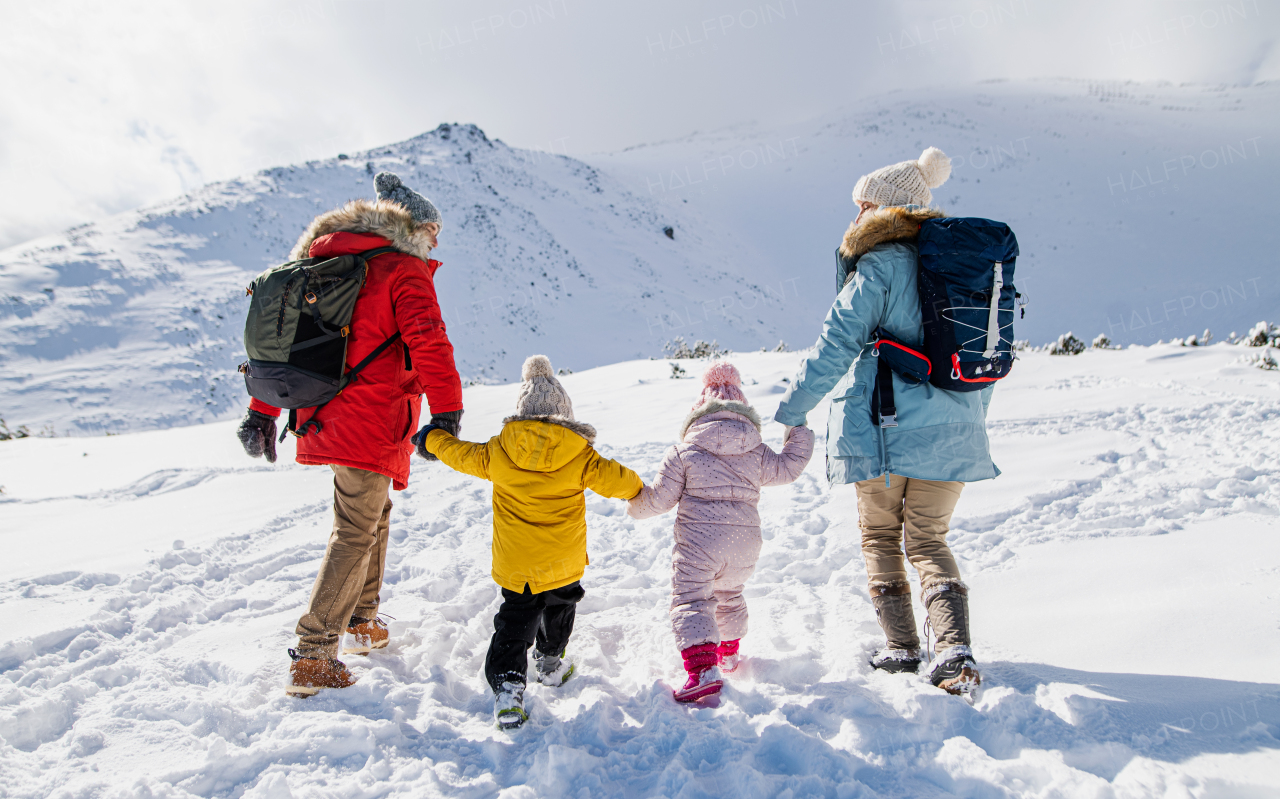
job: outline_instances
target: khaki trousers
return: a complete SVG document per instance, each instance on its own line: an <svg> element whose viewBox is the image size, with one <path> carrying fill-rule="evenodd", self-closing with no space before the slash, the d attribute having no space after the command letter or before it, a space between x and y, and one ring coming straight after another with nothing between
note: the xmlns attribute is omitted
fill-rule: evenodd
<svg viewBox="0 0 1280 799"><path fill-rule="evenodd" d="M334 464L334 525L313 589L307 611L298 622L296 632L299 637L298 652L301 656L332 658L337 657L341 636L353 616L371 620L377 615L386 554L391 504L389 497L391 478L374 472Z"/></svg>
<svg viewBox="0 0 1280 799"><path fill-rule="evenodd" d="M860 527L869 583L906 583L907 579L903 555L904 542L906 557L918 572L922 590L940 582L961 581L958 566L945 540L951 518L963 488L963 483L923 480L891 475L888 487L882 477L856 483Z"/></svg>

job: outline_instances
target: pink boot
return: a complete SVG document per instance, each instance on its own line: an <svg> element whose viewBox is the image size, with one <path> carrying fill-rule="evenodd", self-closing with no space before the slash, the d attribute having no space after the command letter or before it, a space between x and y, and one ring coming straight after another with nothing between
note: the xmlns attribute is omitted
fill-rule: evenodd
<svg viewBox="0 0 1280 799"><path fill-rule="evenodd" d="M726 674L735 672L739 665L739 649L740 639L736 639L729 641L722 641L717 648L720 668Z"/></svg>
<svg viewBox="0 0 1280 799"><path fill-rule="evenodd" d="M674 692L675 701L686 703L694 702L718 694L723 686L723 679L717 664L719 657L716 644L706 643L683 650L681 654L689 677L684 687Z"/></svg>

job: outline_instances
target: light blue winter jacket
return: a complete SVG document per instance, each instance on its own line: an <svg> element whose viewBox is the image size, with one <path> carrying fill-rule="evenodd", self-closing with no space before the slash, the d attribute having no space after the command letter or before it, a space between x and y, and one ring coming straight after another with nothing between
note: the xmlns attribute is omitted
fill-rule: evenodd
<svg viewBox="0 0 1280 799"><path fill-rule="evenodd" d="M827 434L827 475L832 484L853 483L891 473L917 479L970 482L992 478L1000 473L991 459L986 428L986 413L993 387L969 393L941 390L927 383L912 385L892 375L898 427L882 428L872 420L871 401L878 366L870 344L879 326L904 343L920 349L924 341L917 286L917 251L915 240L922 219L939 216L940 212L908 206L882 208L847 233L840 252L846 266L856 261L856 271L840 291L824 323L822 335L785 394L774 420L791 427L806 424L806 415L828 395L832 395Z"/></svg>

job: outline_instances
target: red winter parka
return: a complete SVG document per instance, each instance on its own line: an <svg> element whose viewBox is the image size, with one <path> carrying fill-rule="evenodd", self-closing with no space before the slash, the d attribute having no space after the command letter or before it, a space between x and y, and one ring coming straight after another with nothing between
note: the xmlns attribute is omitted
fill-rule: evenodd
<svg viewBox="0 0 1280 799"><path fill-rule="evenodd" d="M433 284L433 275L440 262L425 258L429 251L408 213L395 203L357 201L317 218L295 248L292 258L330 257L394 245L401 252L378 255L369 261L366 281L355 302L346 365L351 368L398 331L402 339L384 351L363 370L357 380L319 410L317 417L323 428L296 439L298 463L313 465L341 464L390 476L397 491L406 488L410 470L411 438L419 424L422 394L426 394L432 414L463 409L460 381ZM250 409L278 417L281 410L253 398ZM317 412L309 407L296 412L299 428Z"/></svg>

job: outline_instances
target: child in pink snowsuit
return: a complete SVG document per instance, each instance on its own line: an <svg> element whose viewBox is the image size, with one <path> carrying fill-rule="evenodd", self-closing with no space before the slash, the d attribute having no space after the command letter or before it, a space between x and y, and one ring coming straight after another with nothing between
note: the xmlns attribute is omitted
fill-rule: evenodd
<svg viewBox="0 0 1280 799"><path fill-rule="evenodd" d="M628 514L637 520L659 515L679 505L674 529L672 624L689 678L684 688L675 692L676 700L690 702L718 693L722 685L720 666L727 672L736 669L739 639L746 633L748 613L742 592L745 582L754 571L763 544L757 507L761 487L791 483L798 478L813 454L814 434L806 427L792 428L782 453L776 453L762 442L760 418L743 395L739 371L727 362L713 364L703 377L703 392L681 428L681 441L666 454L655 481L629 502Z"/></svg>

